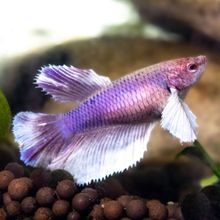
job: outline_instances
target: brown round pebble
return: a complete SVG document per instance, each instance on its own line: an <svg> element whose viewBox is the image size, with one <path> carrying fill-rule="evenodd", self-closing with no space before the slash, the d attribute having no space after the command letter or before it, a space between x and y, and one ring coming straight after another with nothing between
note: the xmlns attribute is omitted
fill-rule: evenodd
<svg viewBox="0 0 220 220"><path fill-rule="evenodd" d="M64 200L57 200L53 205L52 210L55 216L59 217L63 217L67 215L69 210L70 206L69 202L68 202Z"/></svg>
<svg viewBox="0 0 220 220"><path fill-rule="evenodd" d="M147 205L146 203L149 213L149 217L152 219L163 220L167 219L168 213L168 211L165 205L164 205L158 200L151 200L147 201Z"/></svg>
<svg viewBox="0 0 220 220"><path fill-rule="evenodd" d="M6 190L9 184L15 177L14 174L10 171L4 170L0 172L0 190Z"/></svg>
<svg viewBox="0 0 220 220"><path fill-rule="evenodd" d="M3 203L5 206L11 202L12 200L8 192L7 192L3 194Z"/></svg>
<svg viewBox="0 0 220 220"><path fill-rule="evenodd" d="M220 186L218 185L210 185L212 186L208 186L202 189L201 192L205 194L206 196L210 201L212 208L212 210L217 219L220 219Z"/></svg>
<svg viewBox="0 0 220 220"><path fill-rule="evenodd" d="M38 208L34 215L34 220L49 220L53 219L53 214L51 210L51 209L43 207L39 207L41 208Z"/></svg>
<svg viewBox="0 0 220 220"><path fill-rule="evenodd" d="M26 180L22 178L17 178L19 179L13 179L10 183L8 187L8 192L11 198L15 200L20 200L29 194L30 188Z"/></svg>
<svg viewBox="0 0 220 220"><path fill-rule="evenodd" d="M29 190L31 190L33 186L32 180L30 178L26 177L23 177L19 178L20 180L25 182L28 186L29 188Z"/></svg>
<svg viewBox="0 0 220 220"><path fill-rule="evenodd" d="M123 211L124 211L122 206L118 201L112 200L113 201L109 201L105 203L104 204L104 214L107 219L112 219L110 220L117 219L118 219L122 217L123 215Z"/></svg>
<svg viewBox="0 0 220 220"><path fill-rule="evenodd" d="M0 208L0 218L1 220L5 220L7 215L4 209L5 208Z"/></svg>
<svg viewBox="0 0 220 220"><path fill-rule="evenodd" d="M89 187L84 188L81 192L82 193L86 193L89 197L92 202L96 202L98 198L98 194L97 190L94 189Z"/></svg>
<svg viewBox="0 0 220 220"><path fill-rule="evenodd" d="M210 200L208 199L204 193L200 192L198 193L192 193L187 195L184 199L181 205L181 208L184 219L196 220L203 219L214 219L213 212L213 211Z"/></svg>
<svg viewBox="0 0 220 220"><path fill-rule="evenodd" d="M59 182L63 180L70 179L68 180L73 180L73 176L68 172L66 170L58 169L57 170L53 170L51 173L52 177L52 182L50 183L54 188L58 183Z"/></svg>
<svg viewBox="0 0 220 220"><path fill-rule="evenodd" d="M69 199L73 197L77 190L77 188L74 182L71 180L65 179L67 180L63 180L59 182L58 183L56 189L57 195L61 198L65 199Z"/></svg>
<svg viewBox="0 0 220 220"><path fill-rule="evenodd" d="M3 194L0 190L0 208L2 206L3 202Z"/></svg>
<svg viewBox="0 0 220 220"><path fill-rule="evenodd" d="M6 205L6 211L9 217L13 217L18 216L21 212L21 207L19 202L17 201L14 201L10 202L10 203Z"/></svg>
<svg viewBox="0 0 220 220"><path fill-rule="evenodd" d="M176 220L182 219L181 209L179 205L175 203L171 202L168 202L167 207L168 212L168 216L169 220L171 218L178 219Z"/></svg>
<svg viewBox="0 0 220 220"><path fill-rule="evenodd" d="M23 220L33 220L32 216L28 217L25 217L21 219Z"/></svg>
<svg viewBox="0 0 220 220"><path fill-rule="evenodd" d="M100 199L100 204L102 208L104 208L104 204L109 201L111 201L113 200L107 197L103 197L105 198Z"/></svg>
<svg viewBox="0 0 220 220"><path fill-rule="evenodd" d="M7 170L11 171L17 179L18 178L25 176L24 175L24 170L23 166L19 164L16 162L10 162L12 163L8 163L5 167L4 169Z"/></svg>
<svg viewBox="0 0 220 220"><path fill-rule="evenodd" d="M133 219L140 219L146 216L147 212L147 208L144 201L140 199L133 199L135 200L131 200L126 207L126 210L127 216Z"/></svg>
<svg viewBox="0 0 220 220"><path fill-rule="evenodd" d="M205 187L200 191L205 194L208 199L212 201L218 201L220 204L220 186L214 185L209 186Z"/></svg>
<svg viewBox="0 0 220 220"><path fill-rule="evenodd" d="M87 219L92 219L90 220L95 219L100 220L105 219L104 216L103 207L102 209L101 205L97 205L98 204L94 205L94 206L90 214L89 213L89 218Z"/></svg>
<svg viewBox="0 0 220 220"><path fill-rule="evenodd" d="M88 210L91 204L91 203L90 199L88 195L84 193L79 193L75 195L72 200L72 209L73 207L76 211L80 212L83 212Z"/></svg>
<svg viewBox="0 0 220 220"><path fill-rule="evenodd" d="M48 206L52 205L52 204L55 200L55 193L53 189L49 187L43 187L39 189L36 194L36 199L38 204L42 206Z"/></svg>
<svg viewBox="0 0 220 220"><path fill-rule="evenodd" d="M68 220L79 220L80 218L80 214L76 211L74 210L68 214L67 219Z"/></svg>
<svg viewBox="0 0 220 220"><path fill-rule="evenodd" d="M116 200L123 206L124 209L132 199L132 197L128 195L123 195L121 196Z"/></svg>
<svg viewBox="0 0 220 220"><path fill-rule="evenodd" d="M33 197L27 197L23 199L21 203L21 207L24 213L29 214L33 213L36 209L37 207L37 203L35 198Z"/></svg>
<svg viewBox="0 0 220 220"><path fill-rule="evenodd" d="M33 183L33 188L37 190L38 189L42 187L49 186L49 185L52 180L52 176L50 171L48 170L46 170L42 168L38 168L31 172L30 177Z"/></svg>

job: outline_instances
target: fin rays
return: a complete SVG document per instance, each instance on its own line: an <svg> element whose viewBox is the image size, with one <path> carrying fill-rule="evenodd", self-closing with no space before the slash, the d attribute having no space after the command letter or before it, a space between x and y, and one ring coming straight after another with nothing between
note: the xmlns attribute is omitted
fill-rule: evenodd
<svg viewBox="0 0 220 220"><path fill-rule="evenodd" d="M59 117L56 115L50 115L39 113L38 114L30 112L21 112L15 116L13 123L13 131L15 138L18 143L20 148L21 158L25 163L34 166L47 166L51 161L55 157L57 157L58 153L62 151L64 147L68 144L68 140L62 137L62 133L60 129L59 121Z"/></svg>
<svg viewBox="0 0 220 220"><path fill-rule="evenodd" d="M191 111L187 105L179 98L176 90L175 89L171 89L171 94L169 98L168 97L168 102L164 109L162 113L161 124L162 127L167 130L176 137L180 139L181 142L193 142L197 137L197 128L196 117Z"/></svg>
<svg viewBox="0 0 220 220"><path fill-rule="evenodd" d="M79 134L75 134L71 142L64 152L59 155L59 157L55 158L49 166L50 169L62 168L68 170L76 179L79 184L89 183L93 180L99 180L105 178L105 177L117 172L121 172L131 166L132 166L142 158L147 146L151 131L155 125L151 124L136 124L134 125L120 125L101 128L97 128L96 132L90 131Z"/></svg>
<svg viewBox="0 0 220 220"><path fill-rule="evenodd" d="M82 101L95 92L110 84L111 84L111 80L107 77L98 75L94 71L90 69L86 70L76 68L72 66L61 66L49 65L49 66L42 68L39 74L37 75L36 80L37 87L41 88L44 91L48 94L52 95L55 100L61 102L80 102Z"/></svg>

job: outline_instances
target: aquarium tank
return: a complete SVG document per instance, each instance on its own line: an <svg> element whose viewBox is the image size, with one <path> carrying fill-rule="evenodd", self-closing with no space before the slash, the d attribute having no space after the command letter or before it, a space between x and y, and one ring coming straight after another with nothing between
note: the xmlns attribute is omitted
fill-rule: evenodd
<svg viewBox="0 0 220 220"><path fill-rule="evenodd" d="M82 219L101 220L128 219L171 220L220 220L220 65L219 60L220 36L219 32L220 16L220 1L202 0L198 1L190 0L137 0L51 1L47 0L31 1L23 0L16 2L10 0L1 2L0 65L0 219L50 220L57 219L78 220Z"/></svg>

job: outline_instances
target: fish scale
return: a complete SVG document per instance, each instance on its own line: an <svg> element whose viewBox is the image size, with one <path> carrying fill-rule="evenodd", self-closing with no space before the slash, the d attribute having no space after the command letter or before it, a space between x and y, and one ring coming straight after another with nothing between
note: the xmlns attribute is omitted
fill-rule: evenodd
<svg viewBox="0 0 220 220"><path fill-rule="evenodd" d="M136 123L143 119L145 115L145 121L150 121L147 117L149 114L152 116L151 112L151 105L158 103L165 102L169 95L169 93L162 87L159 88L151 86L147 87L149 82L152 82L149 84L158 84L158 81L152 80L152 81L148 78L152 78L152 75L148 75L144 76L138 72L136 74L123 80L117 82L113 85L110 85L110 87L102 92L91 97L83 103L77 108L77 111L74 109L70 114L66 115L64 113L64 117L71 117L67 119L68 123L76 125L76 129L85 128L84 124L89 121L90 122L87 126L87 129L100 126L110 125L116 123L127 123L131 122ZM139 90L146 95L143 95L138 97ZM91 100L96 100L95 102L91 102ZM159 96L156 94L164 94ZM74 132L74 126L73 128L72 132ZM100 120L103 118L105 120ZM158 75L161 73L157 73ZM142 76L140 79L140 75Z"/></svg>

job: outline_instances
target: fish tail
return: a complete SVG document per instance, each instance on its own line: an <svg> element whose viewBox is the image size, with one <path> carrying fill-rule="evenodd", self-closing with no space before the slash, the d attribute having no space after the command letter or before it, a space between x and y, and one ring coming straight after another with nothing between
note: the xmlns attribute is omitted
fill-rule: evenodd
<svg viewBox="0 0 220 220"><path fill-rule="evenodd" d="M28 112L20 112L14 117L13 124L13 131L16 141L19 145L20 151L20 158L27 164L33 166L40 166L47 167L53 158L57 157L58 155L64 148L68 142L68 137L63 134L67 133L62 129L66 129L65 128L61 119L60 115L47 114Z"/></svg>

